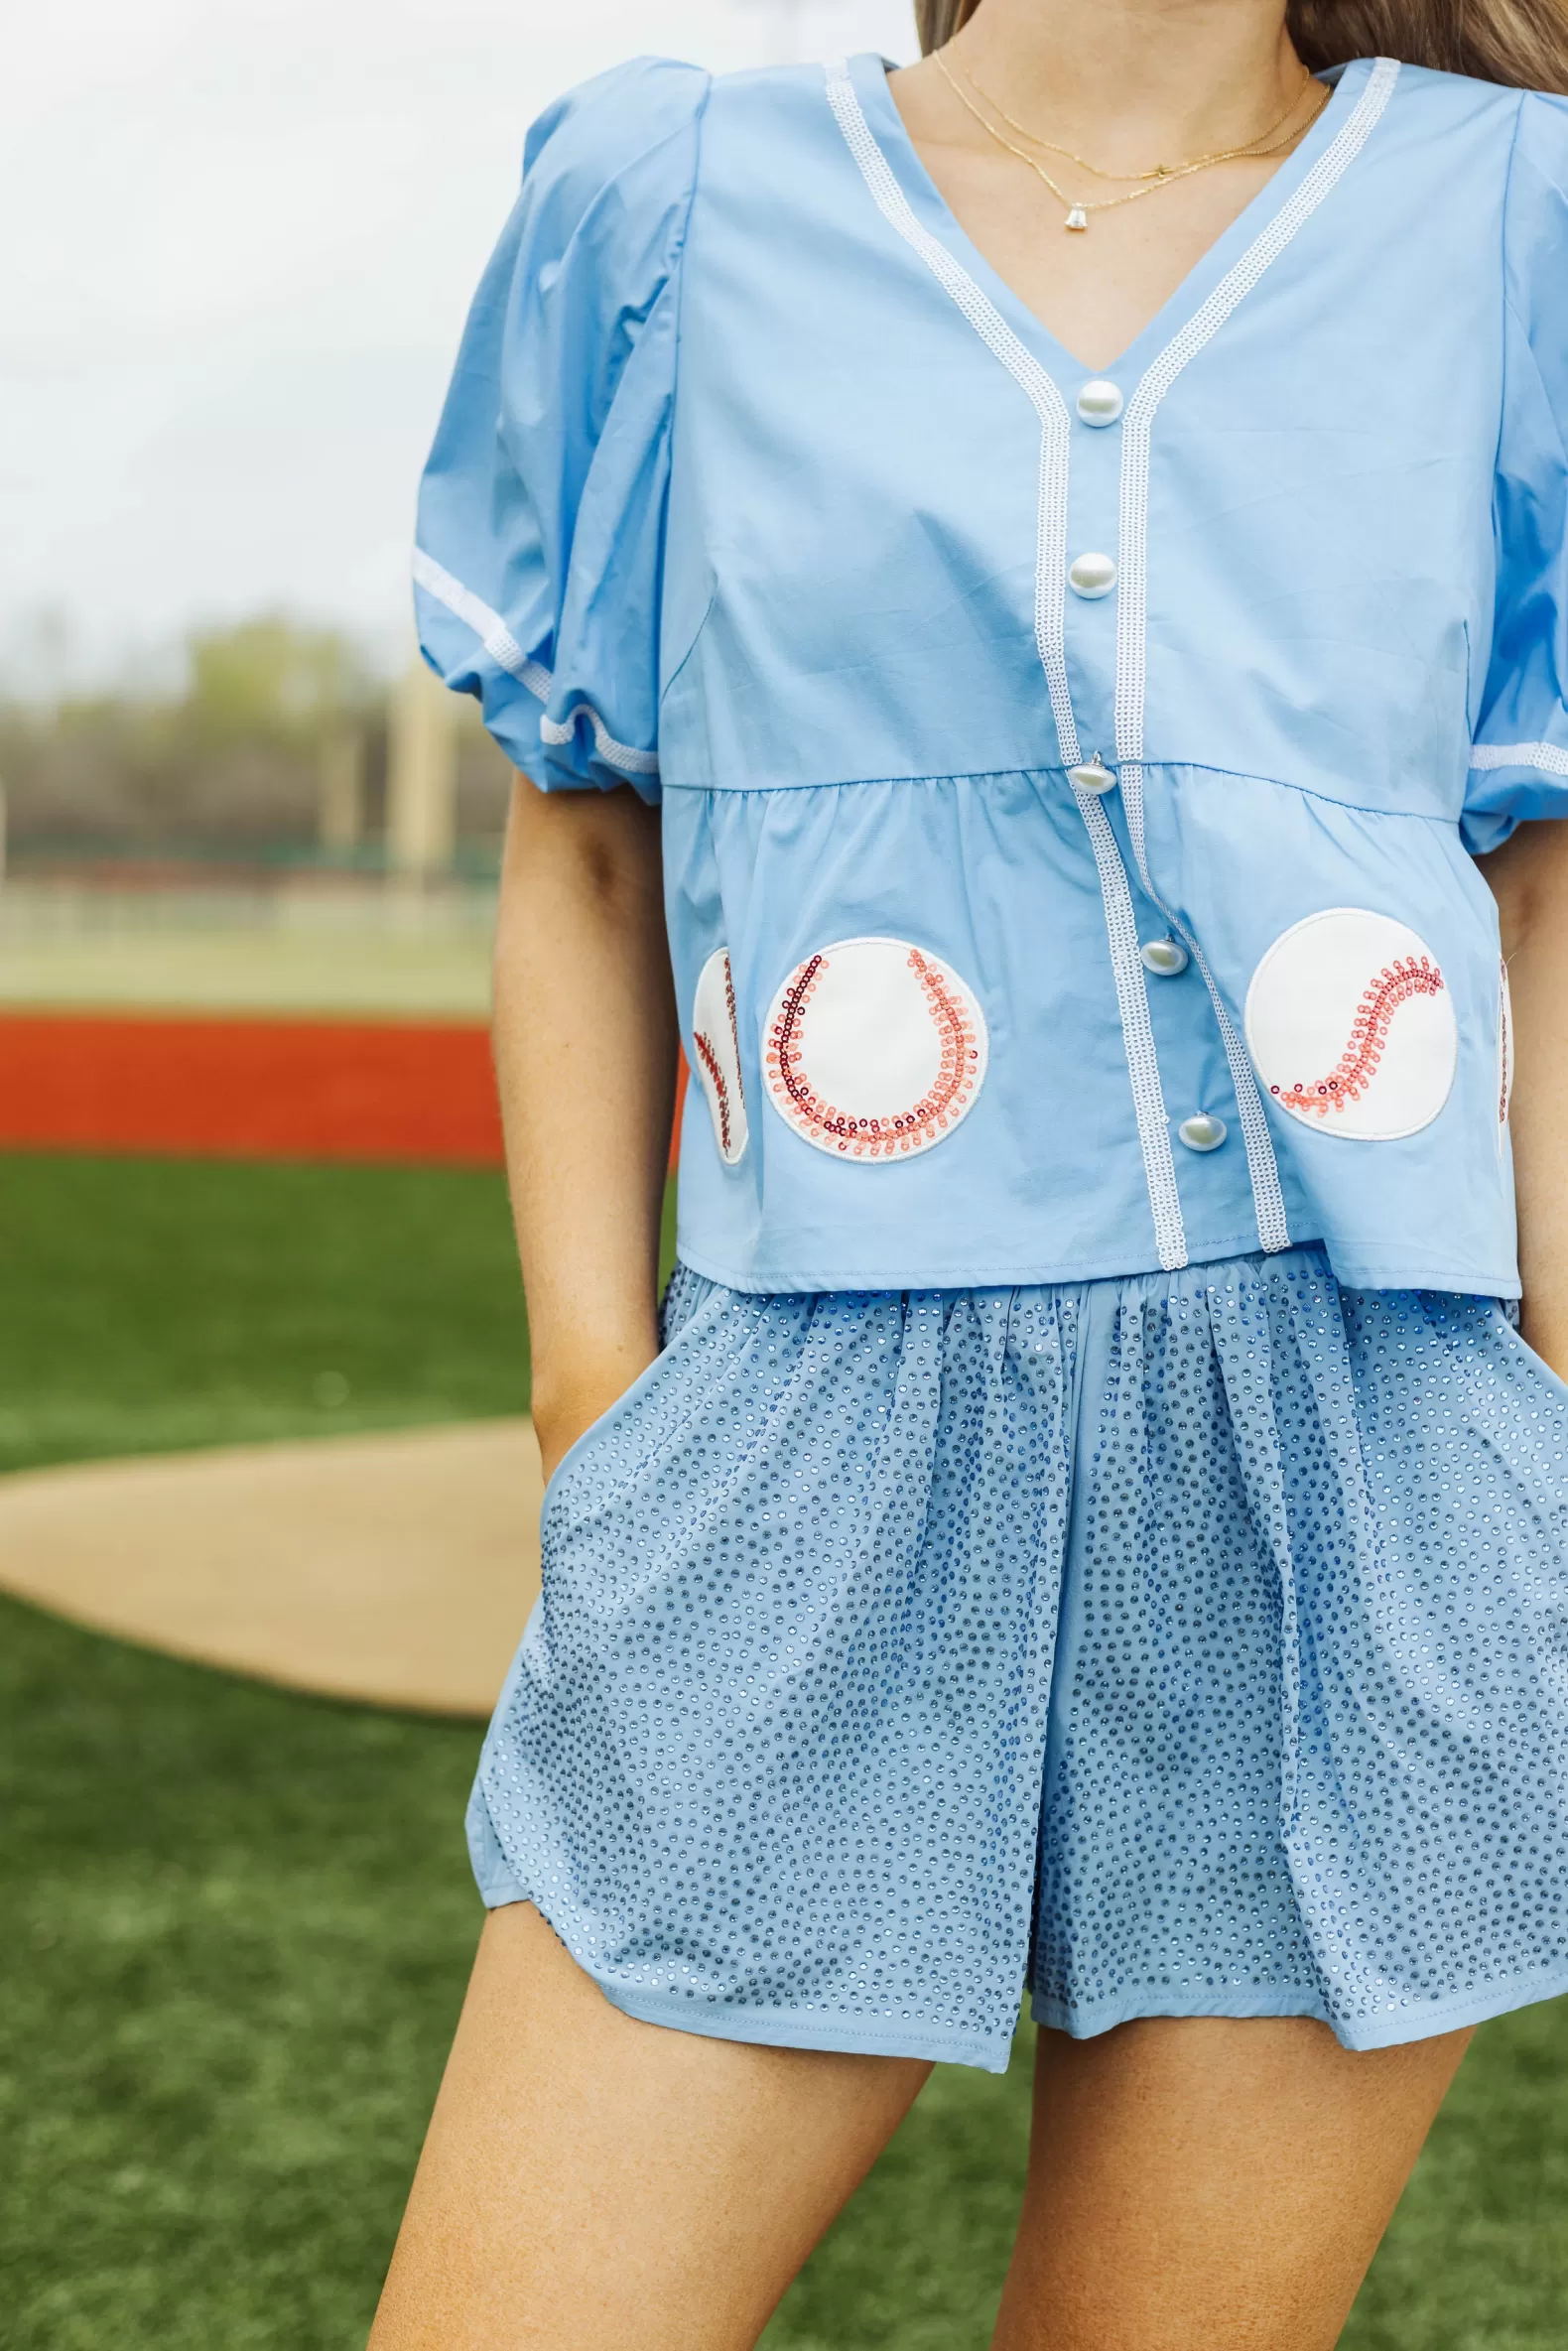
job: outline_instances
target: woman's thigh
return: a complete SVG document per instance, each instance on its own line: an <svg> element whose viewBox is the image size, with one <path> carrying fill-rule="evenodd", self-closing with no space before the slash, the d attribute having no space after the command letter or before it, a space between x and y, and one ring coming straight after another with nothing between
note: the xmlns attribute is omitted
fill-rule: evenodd
<svg viewBox="0 0 1568 2351"><path fill-rule="evenodd" d="M1463 2032L1372 2053L1347 2053L1323 2024L1296 2019L1136 2021L1086 2042L1044 2029L1038 2036L1032 2147L1024 2210L995 2339L996 2351L1316 2351L1336 2344L1353 2300L1470 2037Z"/></svg>
<svg viewBox="0 0 1568 2351"><path fill-rule="evenodd" d="M490 1913L371 2339L371 2351L748 2351L802 2261L906 2114L930 2068L916 2061L754 2047L640 2024L610 2006L531 1905L514 1904Z"/></svg>

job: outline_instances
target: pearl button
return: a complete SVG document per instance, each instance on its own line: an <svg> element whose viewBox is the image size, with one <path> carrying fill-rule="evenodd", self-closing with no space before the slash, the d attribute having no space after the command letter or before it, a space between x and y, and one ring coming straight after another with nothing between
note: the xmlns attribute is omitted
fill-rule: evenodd
<svg viewBox="0 0 1568 2351"><path fill-rule="evenodd" d="M1098 428L1110 426L1117 420L1123 408L1123 396L1116 384L1105 379L1092 379L1084 384L1078 393L1075 404L1079 418L1087 425Z"/></svg>
<svg viewBox="0 0 1568 2351"><path fill-rule="evenodd" d="M1102 796L1115 788L1117 779L1114 773L1105 767L1097 751L1090 761L1069 770L1069 780L1077 788Z"/></svg>
<svg viewBox="0 0 1568 2351"><path fill-rule="evenodd" d="M1162 977L1174 977L1185 971L1189 962L1188 952L1180 942L1173 938L1167 937L1143 942L1139 956L1145 968L1152 974Z"/></svg>
<svg viewBox="0 0 1568 2351"><path fill-rule="evenodd" d="M1200 1113L1184 1119L1177 1128L1179 1138L1186 1147L1196 1152L1207 1153L1219 1148L1227 1140L1228 1128L1226 1122L1214 1114Z"/></svg>
<svg viewBox="0 0 1568 2351"><path fill-rule="evenodd" d="M1073 560L1068 569L1068 581L1075 592L1086 599L1100 598L1110 593L1117 579L1117 567L1110 557L1100 552L1086 552Z"/></svg>

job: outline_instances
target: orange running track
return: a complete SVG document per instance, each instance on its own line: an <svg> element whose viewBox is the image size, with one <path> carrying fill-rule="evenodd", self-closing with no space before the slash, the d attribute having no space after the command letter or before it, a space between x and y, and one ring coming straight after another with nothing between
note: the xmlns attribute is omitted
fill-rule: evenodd
<svg viewBox="0 0 1568 2351"><path fill-rule="evenodd" d="M466 1024L60 1013L0 1015L0 1145L211 1155L494 1165L501 1161L501 1138L486 1027Z"/></svg>
<svg viewBox="0 0 1568 2351"><path fill-rule="evenodd" d="M502 1164L502 1140L486 1026L468 1023L9 1012L0 1015L0 1146L265 1158L269 1157L489 1166Z"/></svg>

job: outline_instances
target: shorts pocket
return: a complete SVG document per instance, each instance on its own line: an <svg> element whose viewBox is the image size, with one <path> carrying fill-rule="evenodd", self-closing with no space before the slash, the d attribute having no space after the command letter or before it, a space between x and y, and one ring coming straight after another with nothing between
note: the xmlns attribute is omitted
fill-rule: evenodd
<svg viewBox="0 0 1568 2351"><path fill-rule="evenodd" d="M572 1502L588 1510L604 1501L608 1489L642 1473L672 1434L677 1433L703 1392L722 1375L722 1358L743 1343L751 1316L734 1316L732 1294L711 1287L694 1309L671 1330L659 1354L627 1387L579 1437L558 1463L546 1487L541 1507L541 1526L549 1525ZM754 1311L762 1301L746 1301ZM731 1324L726 1346L723 1332ZM611 1459L600 1458L608 1447Z"/></svg>
<svg viewBox="0 0 1568 2351"><path fill-rule="evenodd" d="M563 1455L545 1486L541 1508L542 1517L552 1509L568 1487L576 1484L585 1465L605 1436L622 1425L636 1411L637 1405L653 1386L672 1350L667 1345L605 1410L592 1420Z"/></svg>
<svg viewBox="0 0 1568 2351"><path fill-rule="evenodd" d="M1529 1345L1514 1322L1505 1319L1506 1344L1521 1362L1527 1371L1537 1376L1547 1387L1554 1401L1568 1408L1568 1382Z"/></svg>

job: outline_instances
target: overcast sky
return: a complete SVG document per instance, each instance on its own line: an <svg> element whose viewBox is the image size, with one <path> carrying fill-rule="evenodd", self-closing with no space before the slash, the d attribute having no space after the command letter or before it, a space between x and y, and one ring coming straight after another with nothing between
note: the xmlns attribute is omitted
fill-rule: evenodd
<svg viewBox="0 0 1568 2351"><path fill-rule="evenodd" d="M72 670L101 674L149 661L193 622L277 607L344 623L391 652L403 630L413 490L472 286L512 198L526 124L554 92L627 55L656 50L723 68L759 62L788 35L762 0L77 0L12 14L0 102L0 664L7 684L47 686L48 643L66 625ZM796 42L806 57L858 48L913 55L909 0L801 0Z"/></svg>

